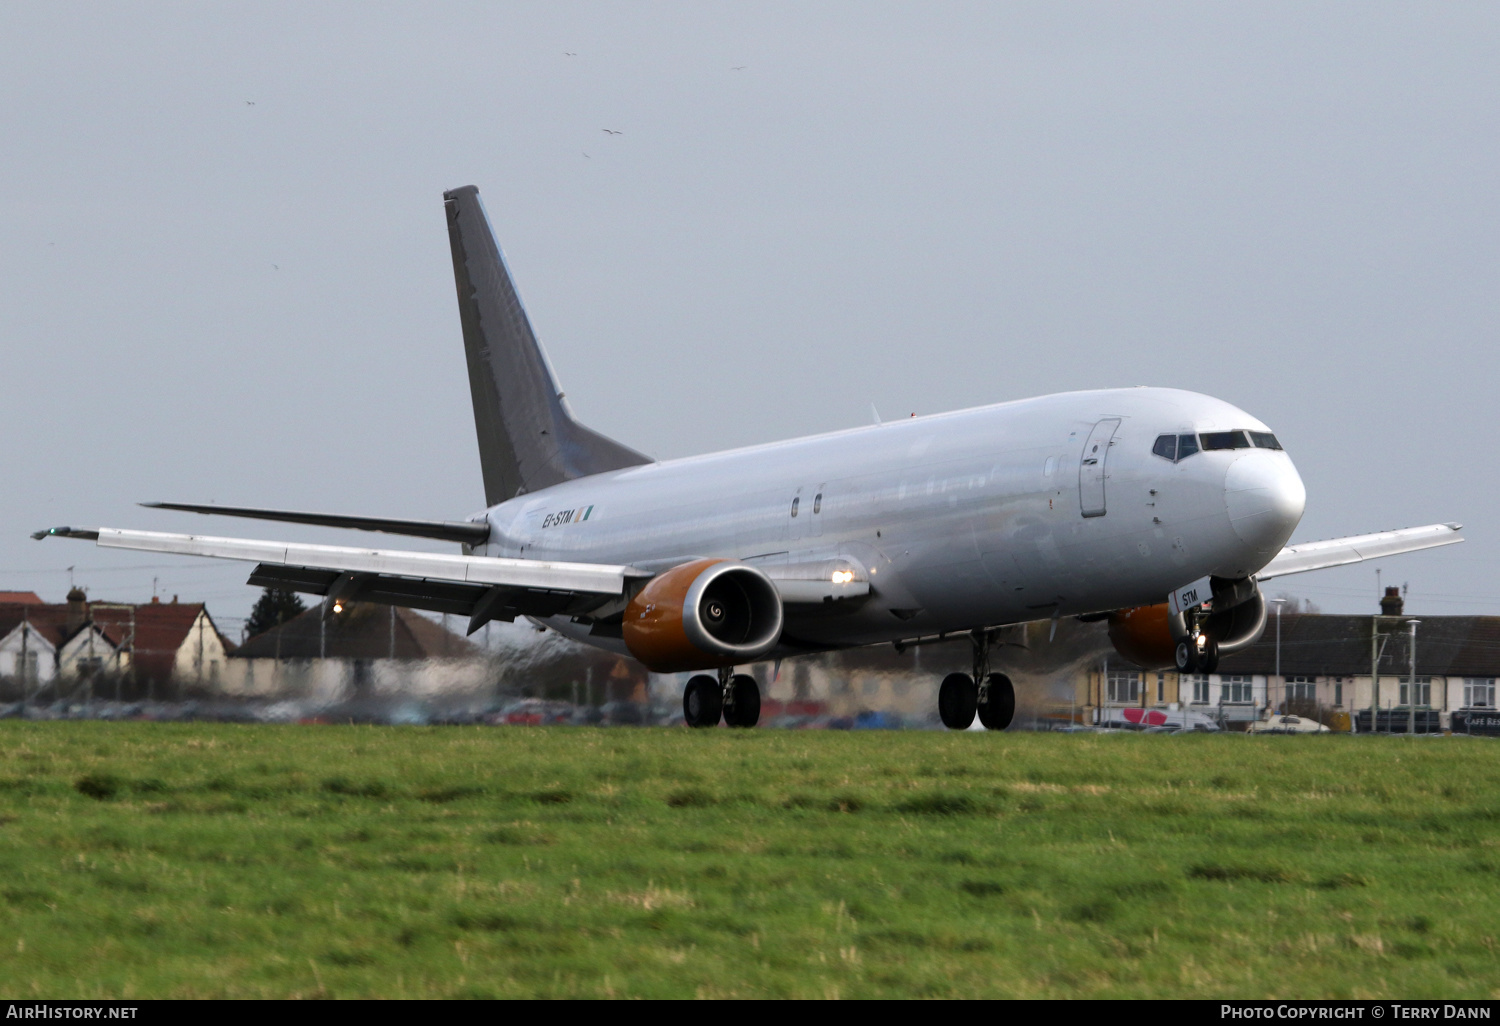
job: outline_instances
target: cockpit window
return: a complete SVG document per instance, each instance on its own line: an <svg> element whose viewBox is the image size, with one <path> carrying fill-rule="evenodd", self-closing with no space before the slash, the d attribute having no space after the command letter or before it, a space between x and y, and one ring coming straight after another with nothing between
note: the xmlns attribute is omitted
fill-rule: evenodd
<svg viewBox="0 0 1500 1026"><path fill-rule="evenodd" d="M1281 451L1283 448L1273 433L1269 432L1265 432L1249 431L1249 435L1255 447Z"/></svg>
<svg viewBox="0 0 1500 1026"><path fill-rule="evenodd" d="M1199 451L1197 436L1190 434L1176 435L1166 434L1158 436L1153 446L1153 454L1175 462L1179 462Z"/></svg>
<svg viewBox="0 0 1500 1026"><path fill-rule="evenodd" d="M1244 431L1236 430L1229 431L1202 433L1200 437L1203 450L1207 451L1249 448L1251 444Z"/></svg>

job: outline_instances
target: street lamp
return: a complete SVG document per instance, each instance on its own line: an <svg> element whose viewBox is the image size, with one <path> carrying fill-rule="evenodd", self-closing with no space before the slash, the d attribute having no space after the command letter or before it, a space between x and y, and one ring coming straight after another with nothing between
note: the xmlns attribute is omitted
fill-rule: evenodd
<svg viewBox="0 0 1500 1026"><path fill-rule="evenodd" d="M1421 621L1416 619L1408 620L1411 634L1410 641L1410 657L1408 699L1408 735L1415 735L1415 709L1417 697L1416 685L1416 639L1417 627Z"/></svg>
<svg viewBox="0 0 1500 1026"><path fill-rule="evenodd" d="M1275 671L1275 677L1283 693L1283 704L1285 701L1285 683L1282 678L1280 657L1281 641L1281 618L1282 608L1287 600L1283 597L1271 599L1275 606L1276 618Z"/></svg>

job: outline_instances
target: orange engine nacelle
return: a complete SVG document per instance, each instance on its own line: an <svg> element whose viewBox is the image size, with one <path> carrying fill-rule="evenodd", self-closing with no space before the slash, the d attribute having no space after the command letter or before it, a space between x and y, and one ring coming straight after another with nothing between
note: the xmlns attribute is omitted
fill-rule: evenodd
<svg viewBox="0 0 1500 1026"><path fill-rule="evenodd" d="M779 590L763 572L746 564L728 560L702 559L679 565L652 578L630 601L622 619L623 640L633 656L654 672L676 672L728 666L755 660L772 649L779 640L784 619Z"/></svg>
<svg viewBox="0 0 1500 1026"><path fill-rule="evenodd" d="M1172 628L1173 615L1166 603L1116 611L1108 617L1108 635L1116 651L1129 661L1147 670L1175 669L1174 651L1177 641Z"/></svg>

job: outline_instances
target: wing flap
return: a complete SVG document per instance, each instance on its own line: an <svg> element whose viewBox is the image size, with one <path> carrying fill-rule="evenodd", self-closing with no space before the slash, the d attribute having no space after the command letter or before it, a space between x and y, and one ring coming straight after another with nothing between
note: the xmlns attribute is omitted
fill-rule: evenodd
<svg viewBox="0 0 1500 1026"><path fill-rule="evenodd" d="M608 598L560 591L516 588L501 588L439 580L371 574L347 575L319 568L258 564L246 583L259 587L270 587L326 596L335 592L345 601L374 602L470 617L483 613L477 626L490 619L511 621L520 616L543 617L580 614L592 610ZM352 575L353 579L347 587L339 588L340 582Z"/></svg>
<svg viewBox="0 0 1500 1026"><path fill-rule="evenodd" d="M1307 543L1286 547L1255 576L1262 581L1281 576L1354 563L1362 561L1464 542L1460 524L1446 523Z"/></svg>

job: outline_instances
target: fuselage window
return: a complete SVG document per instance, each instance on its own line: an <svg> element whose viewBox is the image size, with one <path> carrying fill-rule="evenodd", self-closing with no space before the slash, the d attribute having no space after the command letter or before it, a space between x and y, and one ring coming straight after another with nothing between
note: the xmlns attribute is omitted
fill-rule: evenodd
<svg viewBox="0 0 1500 1026"><path fill-rule="evenodd" d="M1224 450L1238 449L1251 447L1244 431L1235 430L1218 432L1204 433L1200 435L1201 444L1204 451Z"/></svg>
<svg viewBox="0 0 1500 1026"><path fill-rule="evenodd" d="M1199 450L1197 436L1193 434L1184 434L1179 436L1178 443L1178 454L1177 459L1180 461L1198 452Z"/></svg>
<svg viewBox="0 0 1500 1026"><path fill-rule="evenodd" d="M813 513L816 514L820 513L822 495L819 493L815 495L813 510Z"/></svg>
<svg viewBox="0 0 1500 1026"><path fill-rule="evenodd" d="M798 509L800 498L795 496L791 505L790 514L794 519L798 514Z"/></svg>
<svg viewBox="0 0 1500 1026"><path fill-rule="evenodd" d="M1250 431L1248 432L1253 444L1257 447L1279 451L1283 448L1273 433L1265 432Z"/></svg>

